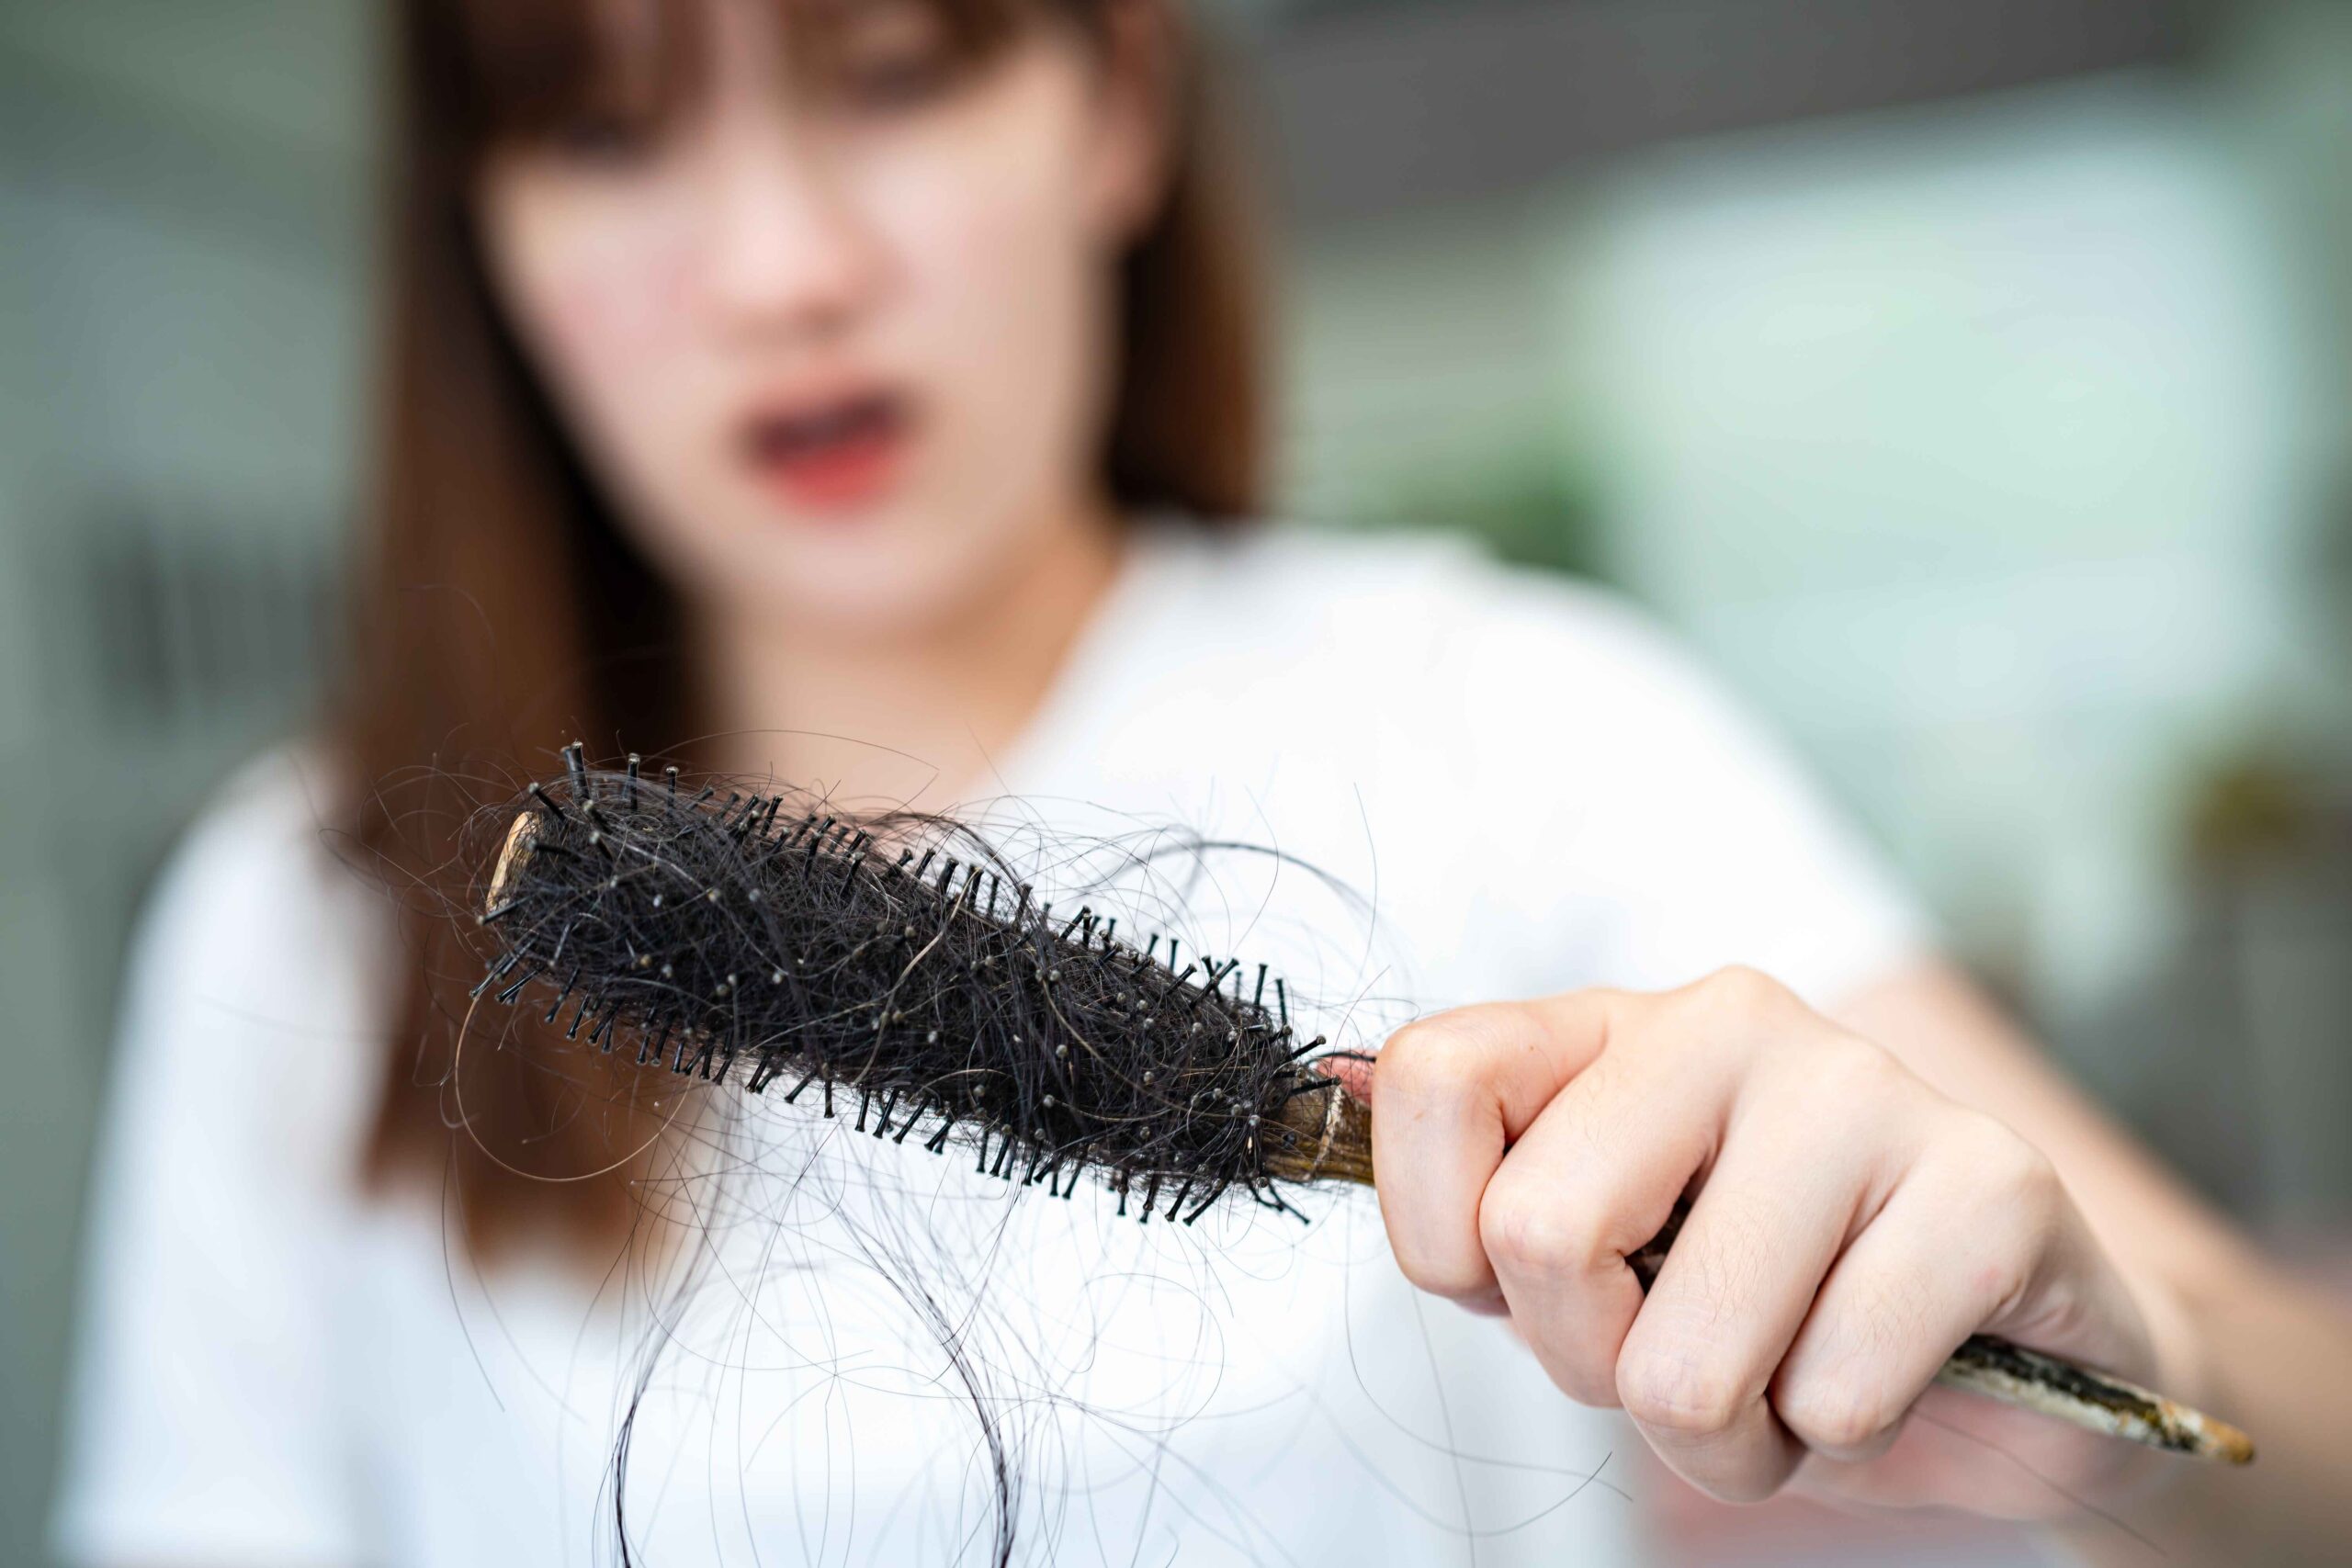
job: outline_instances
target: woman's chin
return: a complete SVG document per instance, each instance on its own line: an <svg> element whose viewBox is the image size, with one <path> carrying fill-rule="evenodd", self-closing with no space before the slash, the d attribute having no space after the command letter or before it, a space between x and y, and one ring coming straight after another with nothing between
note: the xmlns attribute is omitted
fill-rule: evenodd
<svg viewBox="0 0 2352 1568"><path fill-rule="evenodd" d="M724 516L725 524L706 523L699 544L680 565L707 601L726 605L733 617L787 627L796 642L813 637L849 645L921 637L964 620L1006 580L1008 562L1023 556L1015 530L975 525L969 508L939 504L934 498L905 493L870 508L817 513L763 498L760 504L705 508L699 514L707 520Z"/></svg>
<svg viewBox="0 0 2352 1568"><path fill-rule="evenodd" d="M743 573L721 587L743 615L790 628L796 643L816 638L846 646L921 638L967 615L986 574L978 561L959 569L960 552L918 547L849 552L835 549L795 554L789 561L764 563L765 570Z"/></svg>

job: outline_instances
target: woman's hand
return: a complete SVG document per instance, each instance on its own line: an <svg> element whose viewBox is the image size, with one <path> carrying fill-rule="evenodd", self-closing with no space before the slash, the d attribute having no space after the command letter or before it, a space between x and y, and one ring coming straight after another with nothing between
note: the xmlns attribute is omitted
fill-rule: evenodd
<svg viewBox="0 0 2352 1568"><path fill-rule="evenodd" d="M1533 1002L1468 1007L1408 1026L1381 1053L1370 1084L1380 1202L1396 1257L1413 1283L1476 1309L1507 1313L1555 1383L1581 1404L1623 1407L1667 1464L1714 1496L1747 1501L1772 1495L1804 1464L1826 1490L1881 1503L1932 1503L2018 1515L2060 1514L2144 1458L2143 1450L1929 1384L1950 1352L1982 1329L2192 1398L2178 1307L2154 1280L2125 1281L2041 1154L1998 1122L1936 1092L1887 1052L1822 1017L1765 976L1732 969L1672 993L1577 992ZM1679 1197L1696 1188L1692 1211L1646 1298L1624 1259L1658 1232ZM1933 1423L1905 1426L1924 1391Z"/></svg>

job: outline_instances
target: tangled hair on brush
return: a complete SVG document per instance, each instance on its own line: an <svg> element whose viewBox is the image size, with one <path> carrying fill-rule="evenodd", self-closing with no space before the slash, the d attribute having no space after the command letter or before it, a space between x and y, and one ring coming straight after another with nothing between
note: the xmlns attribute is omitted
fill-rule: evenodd
<svg viewBox="0 0 2352 1568"><path fill-rule="evenodd" d="M1368 1116L1319 1066L1346 1054L1294 1032L1290 988L1263 966L1183 950L1174 939L1122 940L1116 918L1093 905L1057 914L1023 882L1021 867L1134 912L1156 900L1124 883L1168 852L1213 849L1189 835L1143 851L1046 833L1034 840L972 820L906 809L853 812L803 791L649 775L634 754L620 768L592 768L575 742L559 773L475 813L464 838L473 944L486 966L473 1003L542 1006L546 1022L657 1085L732 1089L736 1110L777 1098L891 1142L973 1154L980 1172L1069 1199L1091 1167L1136 1217L1199 1220L1230 1192L1295 1215L1285 1190L1300 1180L1371 1179ZM993 1514L985 1555L996 1565L1012 1562L1039 1421L1057 1409L1092 1418L1057 1387L1070 1370L997 1319L989 1248L970 1257L932 1235L924 1210L884 1205L826 1245L827 1256L862 1258L940 1347L936 1376L970 1406ZM612 1461L611 1496L618 1560L638 1562L625 1506L635 1416L670 1333L653 1332ZM693 1248L660 1317L729 1272ZM727 1145L711 1176L729 1184L755 1176L759 1156ZM686 1202L700 1231L735 1205L710 1187ZM1099 880L1090 863L1099 849L1121 857Z"/></svg>
<svg viewBox="0 0 2352 1568"><path fill-rule="evenodd" d="M854 1130L943 1154L951 1144L974 1151L981 1172L1069 1198L1089 1167L1107 1179L1121 1212L1194 1222L1233 1190L1285 1213L1292 1182L1372 1179L1369 1114L1323 1067L1336 1058L1368 1059L1294 1036L1286 985L1235 958L1190 957L1155 936L1137 948L1091 906L1062 917L1036 900L1010 859L975 823L910 810L852 814L797 791L683 789L674 768L650 782L633 755L621 770L591 770L575 742L560 773L476 819L480 870L472 894L488 967L474 999L548 1001L546 1021L608 1054L626 1044L645 1072L803 1100L832 1118L854 1097ZM987 1286L922 1255L918 1219L906 1229L851 1238L937 1340L980 1426L996 1507L989 1560L1011 1562L1023 1456L1003 1427L1008 1412L1032 1408L1052 1379L1007 1372L1022 1346L977 1327ZM2253 1453L2245 1435L2151 1392L1987 1335L1970 1336L1939 1379L2101 1432L2243 1464ZM1645 1289L1657 1274L1687 1212L1679 1203L1652 1241L1625 1260ZM615 1458L613 1502L623 1562L633 1561L622 1511L634 1403ZM950 1282L970 1287L972 1313L944 1304Z"/></svg>
<svg viewBox="0 0 2352 1568"><path fill-rule="evenodd" d="M980 1170L1069 1196L1087 1167L1100 1170L1126 1209L1193 1222L1229 1190L1283 1210L1283 1182L1370 1174L1363 1114L1317 1066L1325 1041L1295 1039L1284 982L1233 958L1182 957L1176 938L1133 946L1091 907L1063 917L1037 902L1004 856L973 825L927 813L838 814L801 793L682 788L674 767L650 781L633 754L623 770L590 769L577 742L565 750L566 772L480 818L479 921L492 942L476 995L513 1005L533 992L548 997L548 1022L571 1010L565 1035L608 1052L629 1042L639 1063L763 1094L780 1083L786 1104L816 1089L825 1117L854 1094L857 1130L902 1143L922 1127L927 1149L975 1148Z"/></svg>

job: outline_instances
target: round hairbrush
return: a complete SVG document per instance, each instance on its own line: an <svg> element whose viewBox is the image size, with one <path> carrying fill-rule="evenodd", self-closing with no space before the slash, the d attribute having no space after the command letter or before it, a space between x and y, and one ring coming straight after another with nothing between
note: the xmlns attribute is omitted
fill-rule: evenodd
<svg viewBox="0 0 2352 1568"><path fill-rule="evenodd" d="M848 1115L871 1136L974 1152L980 1170L1068 1198L1090 1170L1110 1185L1123 1214L1192 1222L1229 1193L1285 1212L1302 1184L1374 1182L1370 1111L1329 1070L1333 1059L1366 1060L1296 1036L1284 982L1232 956L1210 957L1153 936L1138 947L1092 907L1057 915L971 825L923 813L842 814L791 792L683 790L675 768L649 779L633 755L623 771L589 769L577 744L565 750L566 769L494 818L478 918L493 948L475 997L547 998L546 1021L605 1053L625 1043L637 1063ZM1987 1335L1957 1348L1938 1381L2098 1431L2180 1453L2245 1464L2255 1451L2245 1433L2145 1389ZM1659 1235L1626 1261L1647 1288L1686 1213L1679 1204Z"/></svg>

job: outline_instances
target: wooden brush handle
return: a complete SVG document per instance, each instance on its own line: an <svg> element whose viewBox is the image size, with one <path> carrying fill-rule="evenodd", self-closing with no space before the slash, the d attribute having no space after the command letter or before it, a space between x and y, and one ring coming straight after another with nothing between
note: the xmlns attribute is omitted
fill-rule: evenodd
<svg viewBox="0 0 2352 1568"><path fill-rule="evenodd" d="M2130 1382L1990 1335L1973 1335L1955 1350L1938 1375L1937 1382L2071 1423L2087 1430L2127 1438L2162 1450L2233 1464L2248 1464L2256 1453L2252 1439L2236 1427ZM1372 1112L1360 1101L1337 1089L1330 1093L1301 1097L1285 1108L1283 1132L1269 1153L1269 1169L1285 1179L1345 1181L1373 1185ZM1659 1234L1626 1260L1645 1291L1652 1284L1689 1213L1689 1200L1679 1200Z"/></svg>

